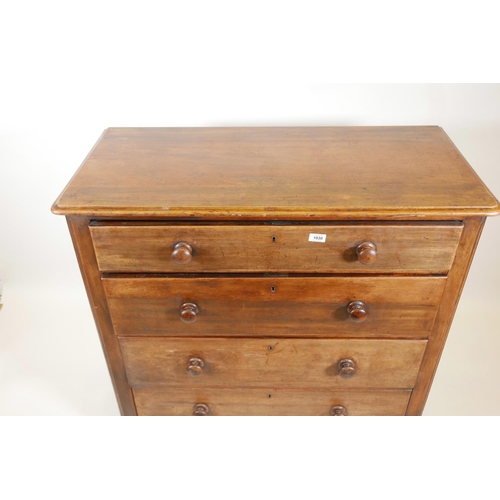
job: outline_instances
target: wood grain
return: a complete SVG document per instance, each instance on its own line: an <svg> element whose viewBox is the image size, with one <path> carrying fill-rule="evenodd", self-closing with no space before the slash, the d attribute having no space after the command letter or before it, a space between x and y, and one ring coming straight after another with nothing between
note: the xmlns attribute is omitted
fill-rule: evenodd
<svg viewBox="0 0 500 500"><path fill-rule="evenodd" d="M334 272L366 273L383 272L446 273L451 266L462 229L461 225L351 225L245 226L229 225L223 226L183 225L122 225L90 227L100 271L108 272ZM356 250L357 246L366 240L373 241L377 246L377 258L370 265L359 262ZM173 246L179 242L187 242L193 247L193 257L187 264L179 265L171 258ZM312 233L327 235L325 243L311 242L308 237Z"/></svg>
<svg viewBox="0 0 500 500"><path fill-rule="evenodd" d="M500 214L500 205L440 127L249 127L239 128L107 128L51 209L66 216L119 405L123 415L285 415L327 415L346 412L350 415L421 415L486 216ZM309 241L310 233L326 235L326 242Z"/></svg>
<svg viewBox="0 0 500 500"><path fill-rule="evenodd" d="M92 243L89 232L89 219L81 217L67 217L67 221L75 251L93 315L117 399L121 414L129 416L136 415L136 409L131 390L128 384L125 373L121 350L117 338L114 334L113 328L110 318L106 300L93 250Z"/></svg>
<svg viewBox="0 0 500 500"><path fill-rule="evenodd" d="M203 336L370 337L400 337L427 338L431 330L446 281L446 277L266 277L224 277L112 278L103 278L103 282L116 335L124 336ZM355 300L363 300L367 307L366 320L358 323L349 318L348 305ZM196 304L198 311L194 322L186 323L181 320L182 304Z"/></svg>
<svg viewBox="0 0 500 500"><path fill-rule="evenodd" d="M330 416L330 408L337 405L346 407L347 416L404 416L411 391L406 390L366 391L295 390L270 388L248 389L238 389L176 388L161 386L144 386L133 390L139 415L155 416L187 416L193 414L194 404L207 404L210 416Z"/></svg>
<svg viewBox="0 0 500 500"><path fill-rule="evenodd" d="M469 215L497 214L500 210L499 204L440 127L269 127L233 128L111 128L106 130L79 170L53 206L53 211L60 214L110 217L215 218L332 219L408 218L425 216L446 218Z"/></svg>
<svg viewBox="0 0 500 500"><path fill-rule="evenodd" d="M455 261L449 275L435 323L425 354L420 372L407 411L409 415L421 415L423 411L431 386L453 319L457 305L465 283L484 224L486 218L471 218L465 220L465 228L457 252Z"/></svg>
<svg viewBox="0 0 500 500"><path fill-rule="evenodd" d="M202 338L198 339L121 337L120 342L129 382L133 386L160 384L187 387L251 387L340 388L344 389L359 388L413 388L427 341L413 340L364 340L286 339L247 339ZM349 358L356 362L356 375L349 379L340 378L337 366L338 361ZM189 375L188 362L192 357L203 360L203 373L195 377Z"/></svg>

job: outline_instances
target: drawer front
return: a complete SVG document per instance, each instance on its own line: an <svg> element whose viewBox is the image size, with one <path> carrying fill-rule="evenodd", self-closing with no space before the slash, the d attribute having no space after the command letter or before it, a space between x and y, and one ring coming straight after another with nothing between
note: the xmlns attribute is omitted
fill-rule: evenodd
<svg viewBox="0 0 500 500"><path fill-rule="evenodd" d="M353 392L339 391L297 390L267 388L257 389L218 389L186 388L181 390L163 386L148 386L133 389L138 415L155 416L178 416L201 415L216 416L220 415L233 416L330 416L336 413L341 413L350 416L404 416L411 392L407 390L368 391L357 391Z"/></svg>
<svg viewBox="0 0 500 500"><path fill-rule="evenodd" d="M179 336L312 336L387 337L427 338L432 328L446 279L442 277L375 277L243 278L161 278L104 278L103 282L116 335Z"/></svg>
<svg viewBox="0 0 500 500"><path fill-rule="evenodd" d="M90 228L99 268L102 272L153 272L157 273L190 272L332 272L367 273L378 272L445 273L450 269L462 229L461 225L440 223L432 225L314 225L276 226L249 225L231 226L165 225L97 225ZM314 235L323 235L324 242L314 241Z"/></svg>
<svg viewBox="0 0 500 500"><path fill-rule="evenodd" d="M167 384L175 386L210 387L284 387L348 388L413 388L427 341L413 340L376 340L298 339L234 339L214 338L180 339L121 337L120 342L129 383L133 386L157 384Z"/></svg>

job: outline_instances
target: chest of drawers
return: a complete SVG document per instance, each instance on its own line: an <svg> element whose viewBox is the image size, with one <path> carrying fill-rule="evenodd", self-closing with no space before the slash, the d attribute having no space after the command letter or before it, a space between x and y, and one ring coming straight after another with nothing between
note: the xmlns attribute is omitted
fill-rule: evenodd
<svg viewBox="0 0 500 500"><path fill-rule="evenodd" d="M500 206L440 127L297 127L283 128L107 128L51 210L66 217L122 415L420 415L423 409L486 216L499 214Z"/></svg>

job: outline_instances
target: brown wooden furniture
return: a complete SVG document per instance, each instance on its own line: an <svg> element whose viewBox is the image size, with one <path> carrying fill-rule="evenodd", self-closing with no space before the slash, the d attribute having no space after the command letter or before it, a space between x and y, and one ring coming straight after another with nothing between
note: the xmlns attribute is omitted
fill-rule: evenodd
<svg viewBox="0 0 500 500"><path fill-rule="evenodd" d="M422 412L485 218L500 213L500 206L440 127L310 127L298 128L114 128L106 130L51 209L66 216L122 415L418 415Z"/></svg>

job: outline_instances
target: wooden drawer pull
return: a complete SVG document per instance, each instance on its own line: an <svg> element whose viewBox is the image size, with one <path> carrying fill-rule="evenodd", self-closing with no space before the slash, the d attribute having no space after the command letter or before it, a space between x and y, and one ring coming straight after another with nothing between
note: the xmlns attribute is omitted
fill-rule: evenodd
<svg viewBox="0 0 500 500"><path fill-rule="evenodd" d="M208 415L210 411L209 406L205 404L199 403L200 404L195 404L193 408L193 415L196 416L204 416Z"/></svg>
<svg viewBox="0 0 500 500"><path fill-rule="evenodd" d="M347 415L347 411L345 407L340 405L336 405L338 406L332 406L330 410L330 415L333 416L345 416Z"/></svg>
<svg viewBox="0 0 500 500"><path fill-rule="evenodd" d="M193 357L188 360L187 370L189 375L194 376L198 376L202 375L204 366L205 365L204 360L200 358Z"/></svg>
<svg viewBox="0 0 500 500"><path fill-rule="evenodd" d="M371 264L376 260L377 256L377 248L375 244L371 242L363 242L356 247L356 252L359 262L366 264Z"/></svg>
<svg viewBox="0 0 500 500"><path fill-rule="evenodd" d="M342 359L337 362L337 367L339 371L339 375L343 378L349 378L353 377L356 373L356 364L354 360L350 359Z"/></svg>
<svg viewBox="0 0 500 500"><path fill-rule="evenodd" d="M353 301L348 304L347 308L347 312L349 316L349 319L355 322L362 322L367 319L368 313L366 304L362 301Z"/></svg>
<svg viewBox="0 0 500 500"><path fill-rule="evenodd" d="M193 249L191 245L185 242L179 242L174 245L172 252L172 258L175 263L182 265L188 264L192 259Z"/></svg>
<svg viewBox="0 0 500 500"><path fill-rule="evenodd" d="M180 319L185 323L193 323L196 321L199 310L197 304L193 303L187 303L182 303L180 310Z"/></svg>

